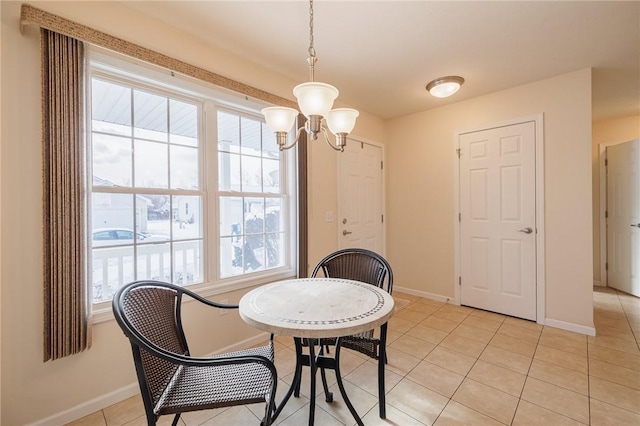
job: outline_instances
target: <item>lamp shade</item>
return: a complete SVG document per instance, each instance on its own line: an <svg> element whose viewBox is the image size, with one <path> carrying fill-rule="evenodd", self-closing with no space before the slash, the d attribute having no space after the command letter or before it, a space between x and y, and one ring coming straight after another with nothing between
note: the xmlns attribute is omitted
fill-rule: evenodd
<svg viewBox="0 0 640 426"><path fill-rule="evenodd" d="M279 107L268 107L261 110L261 112L265 117L266 123L272 132L289 132L293 126L297 115L298 115L298 111L292 108L284 107Z"/></svg>
<svg viewBox="0 0 640 426"><path fill-rule="evenodd" d="M432 96L442 98L450 96L456 93L464 82L464 78L457 76L450 76L446 77L442 77L432 81L428 84L426 88Z"/></svg>
<svg viewBox="0 0 640 426"><path fill-rule="evenodd" d="M339 93L338 89L331 85L325 83L315 82L308 82L297 85L293 90L293 94L297 97L300 109L307 118L313 115L317 115L326 117L331 109L334 101L337 97Z"/></svg>
<svg viewBox="0 0 640 426"><path fill-rule="evenodd" d="M330 111L326 119L326 121L330 131L334 134L344 133L348 134L352 131L355 125L356 119L359 115L358 110L347 108L338 108Z"/></svg>

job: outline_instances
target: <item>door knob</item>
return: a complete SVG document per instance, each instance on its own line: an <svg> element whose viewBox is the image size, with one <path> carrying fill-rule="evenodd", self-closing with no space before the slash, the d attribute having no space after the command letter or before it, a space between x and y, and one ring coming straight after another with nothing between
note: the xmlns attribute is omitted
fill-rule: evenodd
<svg viewBox="0 0 640 426"><path fill-rule="evenodd" d="M343 230L342 235L345 236L349 234L352 234L352 232L345 230Z"/></svg>
<svg viewBox="0 0 640 426"><path fill-rule="evenodd" d="M631 224L632 227L636 227L640 228L640 223L636 224Z"/></svg>
<svg viewBox="0 0 640 426"><path fill-rule="evenodd" d="M517 232L522 232L526 234L531 234L533 231L531 227L527 227L522 229L517 230Z"/></svg>

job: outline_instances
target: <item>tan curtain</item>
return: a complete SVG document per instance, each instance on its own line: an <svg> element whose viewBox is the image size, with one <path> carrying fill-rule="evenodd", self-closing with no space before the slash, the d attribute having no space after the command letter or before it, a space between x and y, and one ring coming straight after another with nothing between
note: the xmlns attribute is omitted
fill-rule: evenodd
<svg viewBox="0 0 640 426"><path fill-rule="evenodd" d="M89 315L90 308L85 273L84 163L83 106L84 53L83 42L42 28L41 32L42 54L43 165L43 210L44 314L44 361L53 360L79 352L91 346L91 334Z"/></svg>

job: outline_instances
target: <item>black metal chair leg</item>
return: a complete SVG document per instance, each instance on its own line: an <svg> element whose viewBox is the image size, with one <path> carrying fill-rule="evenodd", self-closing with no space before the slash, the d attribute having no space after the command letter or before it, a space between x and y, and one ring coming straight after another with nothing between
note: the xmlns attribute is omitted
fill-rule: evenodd
<svg viewBox="0 0 640 426"><path fill-rule="evenodd" d="M333 401L333 393L329 391L326 377L326 373L324 368L320 367L320 370L323 388L325 395L325 401L329 403ZM325 347L328 353L328 346L323 347L321 344L319 347L319 352L318 356L320 357L324 356L325 349Z"/></svg>
<svg viewBox="0 0 640 426"><path fill-rule="evenodd" d="M320 369L322 382L325 395L325 401L329 403L333 401L333 393L329 391L326 376L325 369L322 368Z"/></svg>
<svg viewBox="0 0 640 426"><path fill-rule="evenodd" d="M180 418L181 413L177 413L174 418L172 422L172 426L177 426L178 422Z"/></svg>
<svg viewBox="0 0 640 426"><path fill-rule="evenodd" d="M378 349L378 383L379 405L379 414L380 418L385 419L386 417L386 406L385 383L385 365L387 361L386 348L387 322L381 326L380 333L380 343Z"/></svg>
<svg viewBox="0 0 640 426"><path fill-rule="evenodd" d="M384 383L385 379L385 368L383 360L379 358L378 363L378 383L379 405L379 415L381 419L386 419L386 402L385 387Z"/></svg>

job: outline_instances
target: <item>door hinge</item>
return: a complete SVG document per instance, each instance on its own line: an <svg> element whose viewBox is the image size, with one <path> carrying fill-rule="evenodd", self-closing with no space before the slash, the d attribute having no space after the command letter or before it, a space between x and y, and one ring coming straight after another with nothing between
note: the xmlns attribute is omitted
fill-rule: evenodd
<svg viewBox="0 0 640 426"><path fill-rule="evenodd" d="M459 276L459 286L461 286L461 276Z"/></svg>
<svg viewBox="0 0 640 426"><path fill-rule="evenodd" d="M605 218L608 218L608 210L605 210Z"/></svg>
<svg viewBox="0 0 640 426"><path fill-rule="evenodd" d="M458 217L460 223L461 221L461 212L459 212Z"/></svg>
<svg viewBox="0 0 640 426"><path fill-rule="evenodd" d="M459 148L457 149L456 150L456 151L458 158L461 158L461 149Z"/></svg>
<svg viewBox="0 0 640 426"><path fill-rule="evenodd" d="M608 159L605 158L604 163L605 167L609 166L608 165Z"/></svg>
<svg viewBox="0 0 640 426"><path fill-rule="evenodd" d="M381 223L384 223L384 215L381 215Z"/></svg>
<svg viewBox="0 0 640 426"><path fill-rule="evenodd" d="M605 262L605 270L609 271L608 270L608 262Z"/></svg>
<svg viewBox="0 0 640 426"><path fill-rule="evenodd" d="M383 168L383 161L381 161L381 171Z"/></svg>

